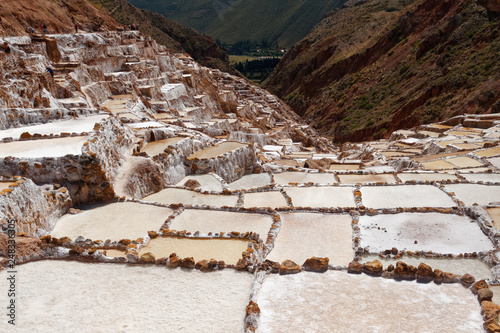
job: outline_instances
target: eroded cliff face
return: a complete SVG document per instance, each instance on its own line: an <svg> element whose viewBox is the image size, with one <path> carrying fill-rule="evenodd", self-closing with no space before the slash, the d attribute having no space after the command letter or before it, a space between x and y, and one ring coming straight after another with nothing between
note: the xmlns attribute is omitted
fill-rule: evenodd
<svg viewBox="0 0 500 333"><path fill-rule="evenodd" d="M365 139L385 137L392 131L438 120L465 113L493 113L499 110L500 89L498 56L500 49L498 15L495 11L495 2L421 0L417 1L383 1L376 0L355 3L336 12L319 24L312 33L287 53L265 86L289 103L294 110L323 133L332 136L337 141L360 141Z"/></svg>

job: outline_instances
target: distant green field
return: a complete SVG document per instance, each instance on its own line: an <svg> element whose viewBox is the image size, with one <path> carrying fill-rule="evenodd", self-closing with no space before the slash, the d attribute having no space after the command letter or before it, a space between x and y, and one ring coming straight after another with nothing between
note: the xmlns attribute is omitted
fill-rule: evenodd
<svg viewBox="0 0 500 333"><path fill-rule="evenodd" d="M260 58L255 56L239 55L229 55L229 58L230 62L234 64L239 62L243 62L247 60L249 61L254 60Z"/></svg>
<svg viewBox="0 0 500 333"><path fill-rule="evenodd" d="M348 0L214 0L192 0L188 1L172 0L128 0L134 5L140 8L151 10L162 14L168 18L195 29L204 34L208 34L224 43L233 44L241 40L261 41L266 40L271 43L278 43L278 47L287 48L293 45L305 37L316 24L323 19L326 13L344 4Z"/></svg>

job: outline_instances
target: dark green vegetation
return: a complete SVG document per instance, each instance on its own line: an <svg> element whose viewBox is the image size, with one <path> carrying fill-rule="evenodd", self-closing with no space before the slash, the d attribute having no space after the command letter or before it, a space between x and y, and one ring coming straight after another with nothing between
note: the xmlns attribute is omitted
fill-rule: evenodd
<svg viewBox="0 0 500 333"><path fill-rule="evenodd" d="M279 62L280 60L279 58L269 57L264 57L251 60L247 60L235 63L234 66L236 69L246 77L256 83L260 83L268 77Z"/></svg>
<svg viewBox="0 0 500 333"><path fill-rule="evenodd" d="M336 141L358 141L384 137L395 130L441 120L464 113L500 113L500 25L499 14L473 1L463 0L450 1L434 0L373 0L338 11L320 23L309 35L286 54L264 86L289 103L297 113L303 116L325 134L333 136Z"/></svg>
<svg viewBox="0 0 500 333"><path fill-rule="evenodd" d="M189 54L197 61L203 65L235 74L236 72L229 62L228 56L225 50L218 45L212 37L201 34L191 28L185 27L177 23L172 21L157 13L139 9L124 0L98 0L93 3L106 9L115 20L122 24L138 24L142 33L152 36L159 44L165 45L175 52L185 52Z"/></svg>
<svg viewBox="0 0 500 333"><path fill-rule="evenodd" d="M158 12L173 20L207 34L228 44L233 44L243 40L260 41L264 39L271 43L278 43L279 47L289 47L303 38L324 16L328 12L342 5L347 0L199 0L182 1L177 0L131 0L130 2L138 7Z"/></svg>

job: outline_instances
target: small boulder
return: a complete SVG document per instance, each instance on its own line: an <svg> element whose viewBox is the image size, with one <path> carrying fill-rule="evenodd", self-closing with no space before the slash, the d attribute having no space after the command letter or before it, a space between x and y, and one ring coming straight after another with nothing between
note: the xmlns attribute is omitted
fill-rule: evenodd
<svg viewBox="0 0 500 333"><path fill-rule="evenodd" d="M477 294L479 290L487 288L489 288L489 286L485 280L484 279L479 281L478 281L474 283L470 289L475 294Z"/></svg>
<svg viewBox="0 0 500 333"><path fill-rule="evenodd" d="M368 274L380 276L383 270L383 266L381 262L378 260L373 260L375 261L368 262L364 264L363 263L363 268L364 272Z"/></svg>
<svg viewBox="0 0 500 333"><path fill-rule="evenodd" d="M488 288L482 288L484 289L480 289L477 294L479 302L481 303L484 301L492 301L493 296L493 292Z"/></svg>
<svg viewBox="0 0 500 333"><path fill-rule="evenodd" d="M323 258L312 257L312 258L307 259L302 266L302 268L306 271L320 272L324 272L328 270L328 266L329 260L327 257Z"/></svg>
<svg viewBox="0 0 500 333"><path fill-rule="evenodd" d="M484 322L483 326L487 333L499 333L500 331L500 326L497 320L498 319L491 319Z"/></svg>
<svg viewBox="0 0 500 333"><path fill-rule="evenodd" d="M497 319L500 312L500 306L492 302L488 301L483 301L481 304L481 314L483 317L483 321L487 321L491 319Z"/></svg>
<svg viewBox="0 0 500 333"><path fill-rule="evenodd" d="M175 254L177 253L172 253L169 257L168 261L166 262L166 266L170 268L176 268L180 266L181 259Z"/></svg>
<svg viewBox="0 0 500 333"><path fill-rule="evenodd" d="M254 315L258 315L260 313L260 309L257 303L250 301L247 307L246 308L246 316Z"/></svg>
<svg viewBox="0 0 500 333"><path fill-rule="evenodd" d="M180 263L180 267L191 269L194 269L195 267L195 262L193 257L188 257L183 259L182 259Z"/></svg>
<svg viewBox="0 0 500 333"><path fill-rule="evenodd" d="M417 281L420 282L425 282L423 283L429 282L433 280L434 274L432 268L428 265L424 263L420 263L417 269Z"/></svg>
<svg viewBox="0 0 500 333"><path fill-rule="evenodd" d="M250 263L249 263L247 259L243 258L241 260L240 258L235 266L235 269L241 271L247 270L248 267Z"/></svg>
<svg viewBox="0 0 500 333"><path fill-rule="evenodd" d="M150 252L148 252L140 256L141 259L144 263L149 264L155 264L156 259L154 255Z"/></svg>
<svg viewBox="0 0 500 333"><path fill-rule="evenodd" d="M416 278L417 268L411 265L409 265L401 261L398 261L394 270L394 278L399 279L412 280Z"/></svg>
<svg viewBox="0 0 500 333"><path fill-rule="evenodd" d="M467 273L468 274L464 274L460 279L461 284L466 287L468 288L469 287L475 283L475 278L471 275Z"/></svg>
<svg viewBox="0 0 500 333"><path fill-rule="evenodd" d="M157 237L158 235L156 231L148 231L148 234L151 239L153 239Z"/></svg>
<svg viewBox="0 0 500 333"><path fill-rule="evenodd" d="M280 275L295 274L301 272L301 269L299 265L298 265L294 262L290 260L287 260L283 261L280 267L279 272Z"/></svg>
<svg viewBox="0 0 500 333"><path fill-rule="evenodd" d="M363 264L362 264L355 260L354 260L348 264L348 273L355 274L361 274L363 271Z"/></svg>
<svg viewBox="0 0 500 333"><path fill-rule="evenodd" d="M184 183L184 187L185 187L193 189L200 187L201 185L198 181L193 179L189 179Z"/></svg>

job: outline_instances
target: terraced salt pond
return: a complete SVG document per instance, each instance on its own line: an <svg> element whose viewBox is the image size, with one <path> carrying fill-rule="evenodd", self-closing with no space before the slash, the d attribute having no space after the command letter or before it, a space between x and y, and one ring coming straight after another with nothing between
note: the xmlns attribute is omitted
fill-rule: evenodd
<svg viewBox="0 0 500 333"><path fill-rule="evenodd" d="M247 208L256 207L269 207L274 208L283 207L287 207L287 202L285 198L281 192L277 191L273 192L264 192L250 193L246 193L244 197L244 203L243 207Z"/></svg>
<svg viewBox="0 0 500 333"><path fill-rule="evenodd" d="M172 214L172 210L168 208L130 202L123 202L94 207L74 215L67 214L60 218L51 233L52 237L68 237L74 240L80 236L94 240L105 240L109 239L117 241L123 239L129 239L134 240L146 236L148 231L158 231L168 217Z"/></svg>
<svg viewBox="0 0 500 333"><path fill-rule="evenodd" d="M354 196L352 187L303 187L305 188L297 187L286 187L285 191L292 199L293 207L310 207L314 208L325 207L355 207Z"/></svg>
<svg viewBox="0 0 500 333"><path fill-rule="evenodd" d="M18 278L16 286L19 290L16 326L16 332L80 332L84 333L109 332L243 332L244 315L252 282L252 274L228 269L207 274L193 270L173 269L157 266L124 265L116 264L94 264L60 261L39 261L23 265L18 267ZM3 270L0 274L0 287L4 290L8 290L7 271ZM0 331L7 332L13 330L6 320L0 322ZM53 287L57 280L57 288Z"/></svg>
<svg viewBox="0 0 500 333"><path fill-rule="evenodd" d="M497 228L500 226L500 208L489 208L491 209L487 209L488 214L489 214L492 219L494 223Z"/></svg>
<svg viewBox="0 0 500 333"><path fill-rule="evenodd" d="M381 182L384 183L396 183L396 180L392 174L384 174L362 175L357 175L338 175L339 179L340 179L341 183L346 184L369 183L377 183Z"/></svg>
<svg viewBox="0 0 500 333"><path fill-rule="evenodd" d="M244 176L238 180L228 184L228 189L232 191L237 191L245 189L253 189L263 187L271 184L271 176L266 173L262 173L258 174L253 174Z"/></svg>
<svg viewBox="0 0 500 333"><path fill-rule="evenodd" d="M494 173L479 173L477 174L463 174L463 175L467 180L477 182L481 181L482 182L491 182L500 183L500 174Z"/></svg>
<svg viewBox="0 0 500 333"><path fill-rule="evenodd" d="M458 284L423 284L412 281L396 281L391 279L375 278L363 274L357 275L336 271L329 271L323 274L305 272L294 275L270 275L265 278L257 300L261 311L260 322L257 332L282 332L285 322L287 328L293 327L294 332L410 332L451 332L478 333L483 332L479 303L474 295L467 289Z"/></svg>
<svg viewBox="0 0 500 333"><path fill-rule="evenodd" d="M445 193L435 186L429 185L399 185L395 186L365 186L361 187L363 204L367 207L376 209L380 208L403 207L452 207L456 206L452 199Z"/></svg>
<svg viewBox="0 0 500 333"><path fill-rule="evenodd" d="M477 224L466 217L449 214L427 213L402 213L402 214L366 216L361 216L359 220L360 234L360 247L369 249L370 253L379 253L394 247L401 251L430 251L443 254L454 254L480 252L487 252L494 249L493 245Z"/></svg>
<svg viewBox="0 0 500 333"><path fill-rule="evenodd" d="M96 123L109 117L106 115L96 115L92 116L84 117L69 120L65 120L48 123L17 128L11 128L4 130L0 130L0 140L9 137L17 140L22 134L26 132L32 135L36 134L45 135L59 135L62 133L74 133L91 132L93 129Z"/></svg>
<svg viewBox="0 0 500 333"><path fill-rule="evenodd" d="M16 141L5 143L0 143L0 158L4 158L8 156L23 158L61 157L69 154L76 155L81 155L83 144L88 140L88 136L79 136L75 137L70 137L47 139L20 141Z"/></svg>
<svg viewBox="0 0 500 333"><path fill-rule="evenodd" d="M161 140L150 142L140 151L144 152L150 156L155 156L160 154L164 152L165 149L176 144L180 141L184 139L186 139L182 137L172 137L174 138L169 138Z"/></svg>
<svg viewBox="0 0 500 333"><path fill-rule="evenodd" d="M0 181L0 192L1 192L7 189L12 186L16 186L17 184L16 182L2 181Z"/></svg>
<svg viewBox="0 0 500 333"><path fill-rule="evenodd" d="M444 173L400 173L397 175L401 180L402 182L413 181L428 181L430 182L435 181L439 181L454 180L459 179L454 175L452 175Z"/></svg>
<svg viewBox="0 0 500 333"><path fill-rule="evenodd" d="M185 205L205 205L217 207L228 206L236 206L238 199L238 195L227 195L203 194L198 192L175 188L166 188L166 189L146 197L142 200L157 202L163 204L179 204L181 203Z"/></svg>
<svg viewBox="0 0 500 333"><path fill-rule="evenodd" d="M267 258L274 261L281 262L287 259L292 260L301 266L307 258L315 257L329 257L331 265L340 266L346 266L354 259L354 252L352 242L352 218L348 215L314 214L316 213L292 213L288 214L280 214L282 221L282 225L273 249L270 253Z"/></svg>
<svg viewBox="0 0 500 333"><path fill-rule="evenodd" d="M477 280L484 279L493 279L492 273L489 267L479 259L452 259L432 258L408 256L404 256L398 259L384 259L377 255L363 255L361 258L363 263L375 260L379 260L383 265L385 269L391 264L395 266L398 261L400 261L418 268L419 263L424 263L430 266L433 270L438 269L444 272L460 275L463 275L467 273L473 275Z"/></svg>
<svg viewBox="0 0 500 333"><path fill-rule="evenodd" d="M203 234L224 232L227 233L234 231L242 233L247 232L254 232L260 235L260 237L264 242L267 238L267 235L273 222L271 215L263 214L244 213L220 211L214 211L186 209L170 223L169 228L175 230L185 230L192 233L198 231Z"/></svg>
<svg viewBox="0 0 500 333"><path fill-rule="evenodd" d="M275 183L278 185L299 184L313 183L320 184L332 184L337 183L337 181L332 173L316 173L294 172L286 172L282 173L277 173L273 175Z"/></svg>
<svg viewBox="0 0 500 333"><path fill-rule="evenodd" d="M193 257L195 261L215 259L219 261L222 260L227 264L236 264L242 257L242 253L247 250L249 241L240 239L221 239L213 238L209 239L193 238L159 237L150 240L148 244L140 249L139 256L149 252L157 258L168 258L172 253L176 253L179 258Z"/></svg>
<svg viewBox="0 0 500 333"><path fill-rule="evenodd" d="M217 145L197 152L187 157L187 160L192 160L196 158L201 159L210 159L224 154L243 147L248 145L236 142L224 142Z"/></svg>
<svg viewBox="0 0 500 333"><path fill-rule="evenodd" d="M496 185L463 184L447 184L445 187L456 194L456 196L468 206L471 206L476 203L480 205L488 205L495 202L500 202L500 186Z"/></svg>

